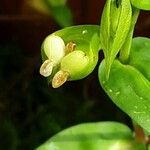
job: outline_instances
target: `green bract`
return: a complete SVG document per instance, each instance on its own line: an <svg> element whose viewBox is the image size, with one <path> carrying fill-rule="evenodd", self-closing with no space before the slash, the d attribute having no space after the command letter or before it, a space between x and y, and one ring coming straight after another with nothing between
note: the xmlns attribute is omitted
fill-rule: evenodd
<svg viewBox="0 0 150 150"><path fill-rule="evenodd" d="M139 144L135 142L134 141L133 135L130 129L126 126L122 124L114 122L101 122L99 123L87 123L74 126L63 131L62 131L54 136L45 143L38 148L36 149L39 150L145 150L145 147L141 144Z"/></svg>
<svg viewBox="0 0 150 150"><path fill-rule="evenodd" d="M98 60L98 52L100 48L100 41L98 36L99 34L99 26L93 25L83 25L81 26L76 26L65 28L54 33L48 36L44 41L42 45L42 57L44 64L40 67L42 68L41 70L47 71L45 77L49 76L48 78L48 82L52 82L52 87L56 88L60 86L65 82L68 80L76 80L84 78L92 72L96 65ZM51 65L53 65L53 68L51 68ZM50 71L48 70L53 69Z"/></svg>
<svg viewBox="0 0 150 150"><path fill-rule="evenodd" d="M148 0L131 0L132 5L140 9L146 10L150 10L150 1Z"/></svg>
<svg viewBox="0 0 150 150"><path fill-rule="evenodd" d="M150 63L150 39L146 38L135 38L133 41L131 50L128 63L126 65L122 64L117 60L114 61L110 70L110 75L108 80L106 79L105 72L105 59L101 64L99 70L99 79L102 86L106 92L110 97L116 105L117 105L124 111L134 120L146 130L150 133L150 73L149 69Z"/></svg>
<svg viewBox="0 0 150 150"><path fill-rule="evenodd" d="M105 60L106 66L106 74L107 78L109 77L109 73L111 66L111 65L113 62L113 61L120 50L125 41L127 36L130 29L132 16L132 10L130 2L130 0L123 0L119 1L115 0L107 0L104 8L101 21L100 31L100 37L102 48L103 49L106 61Z"/></svg>

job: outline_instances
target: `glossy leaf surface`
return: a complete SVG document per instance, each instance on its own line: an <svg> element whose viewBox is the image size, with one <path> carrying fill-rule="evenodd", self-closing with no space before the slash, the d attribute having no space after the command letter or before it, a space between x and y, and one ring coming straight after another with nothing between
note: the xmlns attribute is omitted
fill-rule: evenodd
<svg viewBox="0 0 150 150"><path fill-rule="evenodd" d="M105 71L105 59L101 64L99 70L99 79L102 86L106 92L116 105L118 106L125 112L134 120L146 130L150 133L150 68L149 70L150 62L150 39L146 38L135 38L133 41L130 55L128 64L124 65L125 64L122 64L117 60L113 63L110 72L110 76L108 80L106 80Z"/></svg>
<svg viewBox="0 0 150 150"><path fill-rule="evenodd" d="M126 126L122 124L114 122L102 122L100 123L87 123L74 126L63 131L57 134L50 139L45 143L38 148L36 149L39 150L145 150L144 146L134 142L133 140L133 136L131 130Z"/></svg>

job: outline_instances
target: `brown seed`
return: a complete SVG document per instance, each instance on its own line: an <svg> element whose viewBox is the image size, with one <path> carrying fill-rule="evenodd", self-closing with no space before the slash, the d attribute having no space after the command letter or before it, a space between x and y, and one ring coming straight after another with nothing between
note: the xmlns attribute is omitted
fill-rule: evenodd
<svg viewBox="0 0 150 150"><path fill-rule="evenodd" d="M75 43L71 41L72 42L67 43L66 47L65 48L66 54L67 54L75 50L76 46L76 44Z"/></svg>

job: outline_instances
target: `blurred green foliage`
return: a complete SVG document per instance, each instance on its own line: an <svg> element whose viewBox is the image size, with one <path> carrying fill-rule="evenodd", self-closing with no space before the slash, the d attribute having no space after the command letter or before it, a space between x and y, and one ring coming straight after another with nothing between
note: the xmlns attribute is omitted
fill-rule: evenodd
<svg viewBox="0 0 150 150"><path fill-rule="evenodd" d="M44 0L44 1L51 13L53 17L56 21L61 27L65 27L73 25L73 18L72 13L69 7L67 6L66 1L67 0Z"/></svg>
<svg viewBox="0 0 150 150"><path fill-rule="evenodd" d="M73 25L73 14L69 6L68 5L67 0L30 0L29 3L33 8L43 13L50 15L57 23L60 27L65 27Z"/></svg>

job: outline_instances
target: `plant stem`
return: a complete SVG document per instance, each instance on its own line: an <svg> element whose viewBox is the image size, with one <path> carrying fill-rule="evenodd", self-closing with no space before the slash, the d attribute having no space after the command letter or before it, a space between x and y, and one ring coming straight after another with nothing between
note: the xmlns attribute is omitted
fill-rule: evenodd
<svg viewBox="0 0 150 150"><path fill-rule="evenodd" d="M137 123L133 122L133 125L135 134L135 138L137 142L142 143L146 143L145 139L145 135L143 130L144 129L140 127Z"/></svg>
<svg viewBox="0 0 150 150"><path fill-rule="evenodd" d="M143 129L143 128L133 121L133 125L135 134L135 139L138 143L142 143L146 145L147 150L150 150L150 135L146 135Z"/></svg>

